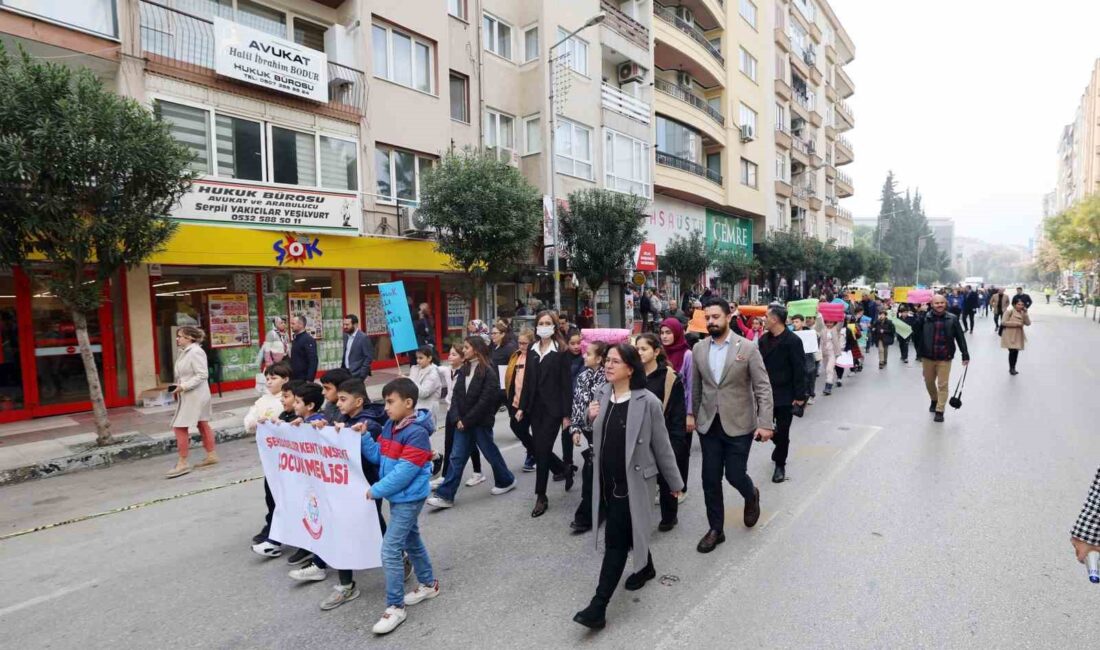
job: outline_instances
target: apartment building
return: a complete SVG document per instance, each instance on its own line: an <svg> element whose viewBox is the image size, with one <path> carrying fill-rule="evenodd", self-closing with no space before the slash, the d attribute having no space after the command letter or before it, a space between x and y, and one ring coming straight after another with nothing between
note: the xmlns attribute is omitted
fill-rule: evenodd
<svg viewBox="0 0 1100 650"><path fill-rule="evenodd" d="M1100 58L1094 62L1088 82L1076 108L1073 121L1063 127L1057 150L1058 154L1054 209L1056 213L1064 211L1081 198L1100 190Z"/></svg>

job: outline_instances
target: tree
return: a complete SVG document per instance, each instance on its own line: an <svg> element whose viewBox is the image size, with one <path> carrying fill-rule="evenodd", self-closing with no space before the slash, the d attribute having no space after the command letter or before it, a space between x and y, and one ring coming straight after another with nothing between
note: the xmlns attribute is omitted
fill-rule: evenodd
<svg viewBox="0 0 1100 650"><path fill-rule="evenodd" d="M837 262L832 273L842 287L864 274L865 260L867 256L875 252L867 244L858 244L854 246L842 248L837 251Z"/></svg>
<svg viewBox="0 0 1100 650"><path fill-rule="evenodd" d="M870 249L861 249L863 267L862 268L862 275L869 281L876 282L885 280L888 276L891 266L891 259L886 255L878 251Z"/></svg>
<svg viewBox="0 0 1100 650"><path fill-rule="evenodd" d="M801 233L786 231L773 231L768 236L757 248L757 259L759 263L759 268L767 274L773 297L777 295L778 277L782 276L790 280L796 272L805 268L807 260L807 250L804 242L805 238Z"/></svg>
<svg viewBox="0 0 1100 650"><path fill-rule="evenodd" d="M1076 203L1064 212L1048 219L1045 227L1047 236L1054 244L1061 256L1068 262L1084 263L1090 267L1100 261L1100 194L1092 194Z"/></svg>
<svg viewBox="0 0 1100 650"><path fill-rule="evenodd" d="M688 238L676 234L665 248L665 252L661 257L661 268L674 275L679 279L682 291L689 291L698 278L712 265L712 261L716 255L715 249L708 246L702 233L694 230Z"/></svg>
<svg viewBox="0 0 1100 650"><path fill-rule="evenodd" d="M560 206L558 212L561 223L561 234L569 254L571 268L595 295L603 284L617 274L621 274L630 262L634 252L644 240L643 226L646 202L645 197L600 189L587 189L570 193L567 206Z"/></svg>
<svg viewBox="0 0 1100 650"><path fill-rule="evenodd" d="M528 182L518 169L487 153L467 149L459 152L449 152L421 178L421 200L418 212L428 226L436 232L435 250L448 256L452 267L466 274L472 295L485 282L504 276L530 255L541 233L542 211L539 191Z"/></svg>
<svg viewBox="0 0 1100 650"><path fill-rule="evenodd" d="M751 276L759 267L758 262L739 250L721 250L717 254L712 266L717 270L718 278L722 283L732 286Z"/></svg>
<svg viewBox="0 0 1100 650"><path fill-rule="evenodd" d="M814 238L805 238L804 243L806 254L805 270L807 275L803 292L808 291L810 285L821 283L828 278L834 277L840 260L839 252L835 245L835 240L830 239L827 243Z"/></svg>
<svg viewBox="0 0 1100 650"><path fill-rule="evenodd" d="M1036 261L1034 265L1037 279L1050 284L1055 284L1063 269L1068 268L1053 241L1048 236L1040 240Z"/></svg>
<svg viewBox="0 0 1100 650"><path fill-rule="evenodd" d="M167 126L137 102L108 92L89 70L33 61L24 51L17 62L0 47L0 214L4 214L5 235L0 246L0 267L22 266L35 253L50 261L47 288L70 311L87 380L99 445L111 443L110 425L88 332L87 315L101 307L105 284L118 270L135 266L164 247L175 231L175 224L164 218L184 193L195 175L188 169L193 153L173 139Z"/></svg>
<svg viewBox="0 0 1100 650"><path fill-rule="evenodd" d="M857 245L861 244L871 248L875 248L877 228L873 226L861 225L855 225L853 233L853 243Z"/></svg>

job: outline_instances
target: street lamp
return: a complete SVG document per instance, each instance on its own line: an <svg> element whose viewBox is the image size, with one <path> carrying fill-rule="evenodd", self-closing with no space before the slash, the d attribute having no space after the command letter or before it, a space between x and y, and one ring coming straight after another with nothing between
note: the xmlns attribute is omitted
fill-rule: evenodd
<svg viewBox="0 0 1100 650"><path fill-rule="evenodd" d="M559 236L559 219L557 212L555 187L556 179L555 136L554 117L556 113L555 107L554 50L580 32L587 28L601 23L606 17L606 13L600 12L588 20L579 28L571 32L552 45L549 49L547 58L549 78L549 123L550 141L549 145L550 169L549 189L552 224L553 266L554 290L554 310L560 312L561 307Z"/></svg>

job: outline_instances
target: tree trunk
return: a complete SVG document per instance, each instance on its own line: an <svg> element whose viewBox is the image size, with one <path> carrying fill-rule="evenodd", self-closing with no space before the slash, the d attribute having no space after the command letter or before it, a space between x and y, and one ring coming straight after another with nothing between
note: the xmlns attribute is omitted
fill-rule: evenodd
<svg viewBox="0 0 1100 650"><path fill-rule="evenodd" d="M92 405L97 437L97 443L100 447L113 443L103 392L89 338L86 314L82 311L73 309L73 317L78 344L78 348L83 362L89 389L89 395ZM104 349L103 354L108 353Z"/></svg>

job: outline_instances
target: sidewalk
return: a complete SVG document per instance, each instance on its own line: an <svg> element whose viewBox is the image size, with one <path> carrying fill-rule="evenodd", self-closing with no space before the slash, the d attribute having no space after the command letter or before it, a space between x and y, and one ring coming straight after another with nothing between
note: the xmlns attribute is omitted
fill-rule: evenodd
<svg viewBox="0 0 1100 650"><path fill-rule="evenodd" d="M96 446L95 426L91 412L24 421L0 425L0 487L33 479L49 477L80 470L106 466L125 460L155 456L174 452L177 446L175 436L169 426L175 405L154 408L124 407L109 410L111 430L116 443L105 448ZM244 438L243 417L258 395L253 389L226 392L220 397L215 393L212 402L213 417L211 423L218 443ZM372 398L378 399L382 385L397 376L397 369L375 371L367 384ZM197 430L192 429L192 448L200 445Z"/></svg>

